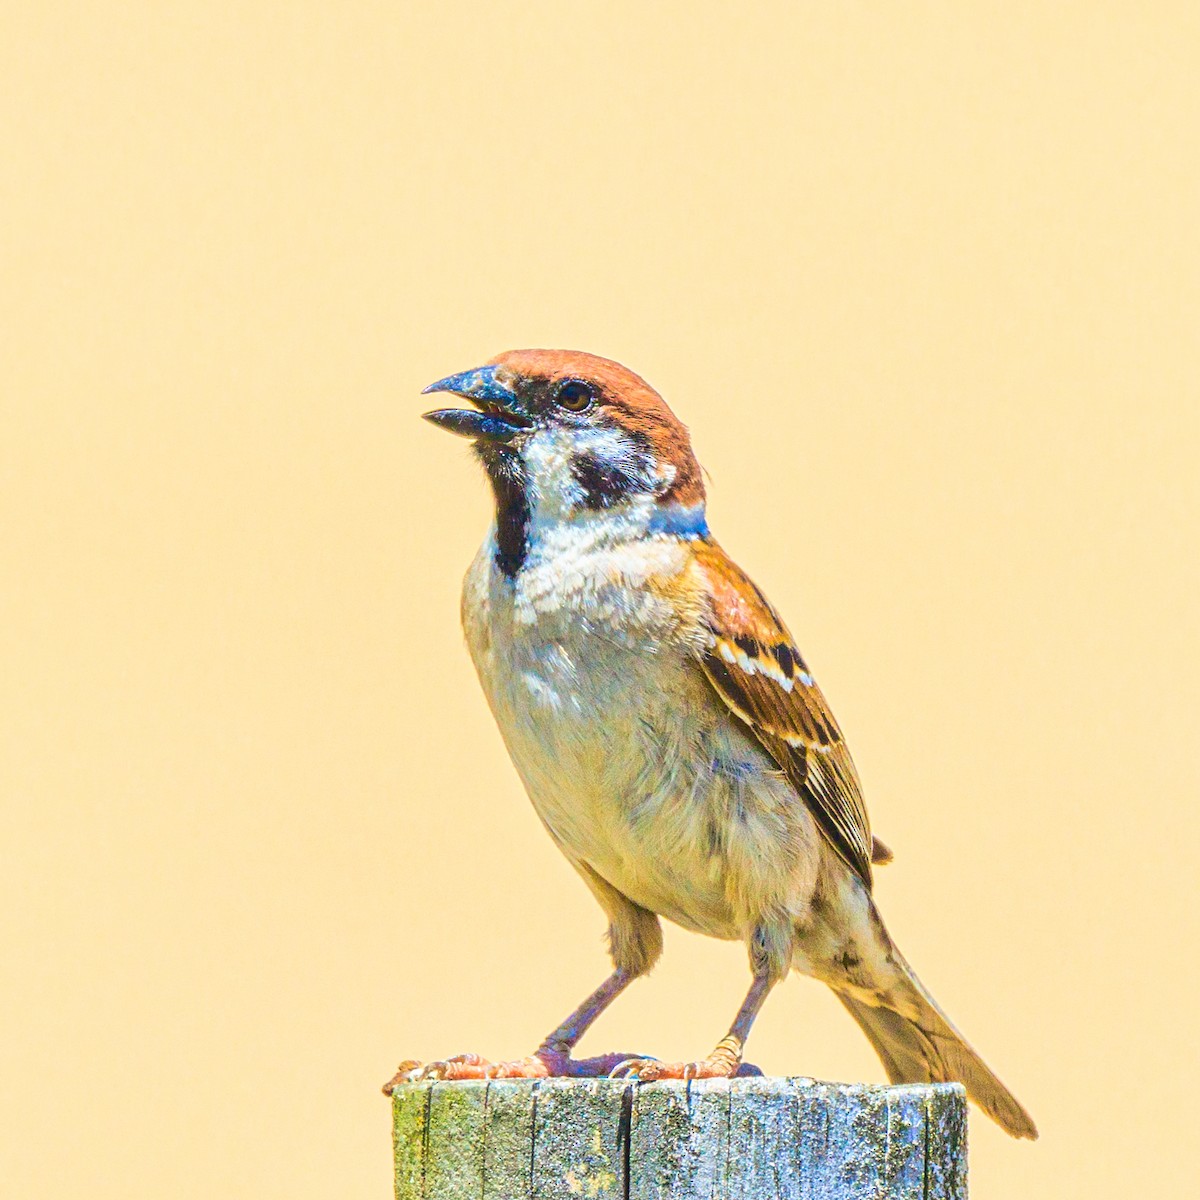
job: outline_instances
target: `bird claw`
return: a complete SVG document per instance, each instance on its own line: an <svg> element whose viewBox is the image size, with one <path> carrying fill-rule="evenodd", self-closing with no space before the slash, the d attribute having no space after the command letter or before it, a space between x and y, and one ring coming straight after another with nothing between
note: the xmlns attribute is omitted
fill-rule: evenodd
<svg viewBox="0 0 1200 1200"><path fill-rule="evenodd" d="M646 1081L659 1077L650 1073L652 1068L660 1065L659 1060L647 1057L631 1057L617 1064L609 1074L609 1078Z"/></svg>
<svg viewBox="0 0 1200 1200"><path fill-rule="evenodd" d="M384 1095L391 1096L396 1086L405 1083L414 1082L421 1077L421 1073L424 1069L423 1065L417 1060L409 1059L400 1063L392 1078L384 1084L382 1090Z"/></svg>
<svg viewBox="0 0 1200 1200"><path fill-rule="evenodd" d="M405 1060L383 1089L384 1095L390 1095L398 1084L428 1081L481 1080L488 1079L534 1079L571 1074L573 1063L567 1055L544 1049L523 1059L494 1063L478 1054L470 1053L456 1055L442 1060L434 1060L423 1064L415 1060Z"/></svg>
<svg viewBox="0 0 1200 1200"><path fill-rule="evenodd" d="M383 1087L383 1094L390 1096L398 1085L429 1080L468 1079L486 1078L494 1068L487 1060L476 1054L461 1054L442 1060L435 1060L425 1063L415 1060L406 1060L401 1063L393 1076Z"/></svg>
<svg viewBox="0 0 1200 1200"><path fill-rule="evenodd" d="M705 1059L692 1062L665 1062L651 1058L630 1058L616 1065L610 1074L610 1078L652 1082L658 1080L683 1080L742 1077L763 1075L761 1069L749 1063L743 1063L726 1055L714 1055Z"/></svg>

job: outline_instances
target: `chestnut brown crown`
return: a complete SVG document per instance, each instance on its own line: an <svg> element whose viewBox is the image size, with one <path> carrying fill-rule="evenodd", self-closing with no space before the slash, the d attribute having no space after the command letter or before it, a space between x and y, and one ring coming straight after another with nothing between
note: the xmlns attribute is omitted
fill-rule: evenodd
<svg viewBox="0 0 1200 1200"><path fill-rule="evenodd" d="M703 503L705 496L701 470L692 449L689 432L657 391L632 370L615 361L582 351L545 349L510 350L493 358L488 365L495 368L496 379L517 393L534 388L559 395L559 403L570 411L575 402L594 411L596 423L611 422L645 444L658 463L674 468L672 483L660 499L688 506ZM572 384L582 385L577 398L572 396Z"/></svg>

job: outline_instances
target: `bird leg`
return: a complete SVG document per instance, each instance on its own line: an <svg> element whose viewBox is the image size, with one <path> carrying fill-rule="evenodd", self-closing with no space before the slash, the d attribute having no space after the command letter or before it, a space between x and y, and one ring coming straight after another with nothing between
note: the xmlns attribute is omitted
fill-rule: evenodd
<svg viewBox="0 0 1200 1200"><path fill-rule="evenodd" d="M389 1096L397 1084L427 1079L443 1080L606 1076L621 1063L634 1060L628 1054L616 1053L580 1060L571 1059L571 1051L597 1018L636 977L632 972L618 968L560 1025L544 1040L538 1050L524 1059L495 1063L472 1053L423 1064L411 1059L401 1063L394 1076L382 1089Z"/></svg>
<svg viewBox="0 0 1200 1200"><path fill-rule="evenodd" d="M731 1078L740 1074L761 1074L760 1070L742 1062L744 1046L754 1021L776 980L765 970L756 973L750 988L727 1034L707 1057L695 1062L664 1062L649 1058L634 1057L618 1064L611 1073L613 1077L637 1079L644 1082L662 1079Z"/></svg>

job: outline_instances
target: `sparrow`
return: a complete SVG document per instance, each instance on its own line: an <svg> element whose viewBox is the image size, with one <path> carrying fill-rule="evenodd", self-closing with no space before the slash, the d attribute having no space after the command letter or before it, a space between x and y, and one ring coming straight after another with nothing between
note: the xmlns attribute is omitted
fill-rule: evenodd
<svg viewBox="0 0 1200 1200"><path fill-rule="evenodd" d="M704 481L687 430L652 386L615 361L572 350L516 350L430 385L424 392L452 393L471 405L424 414L436 426L469 439L492 487L495 516L464 583L462 620L469 652L510 757L547 832L607 915L612 974L526 1059L495 1063L471 1053L432 1063L403 1062L385 1091L406 1080L611 1075L640 1079L732 1077L742 1070L745 1041L769 992L793 969L827 983L870 1041L892 1082L960 1081L977 1104L1014 1137L1037 1137L1031 1117L951 1024L890 938L873 898L873 868L892 856L872 834L857 772L838 723L787 627L760 589L711 536L706 518ZM745 943L753 981L726 1035L706 1057L685 1064L621 1053L576 1060L571 1053L587 1029L631 982L651 970L662 950L661 917L703 935Z"/></svg>

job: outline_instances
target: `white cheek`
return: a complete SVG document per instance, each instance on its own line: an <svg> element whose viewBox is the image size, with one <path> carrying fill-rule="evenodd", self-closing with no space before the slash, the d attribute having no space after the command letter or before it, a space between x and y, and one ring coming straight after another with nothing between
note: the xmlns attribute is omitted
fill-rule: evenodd
<svg viewBox="0 0 1200 1200"><path fill-rule="evenodd" d="M588 455L605 464L609 464L643 485L649 496L668 487L675 474L673 466L661 467L646 459L645 453L625 434L614 428L586 428L541 430L527 442L522 451L530 495L534 528L575 517L583 505L585 490L574 474L574 464L581 455Z"/></svg>
<svg viewBox="0 0 1200 1200"><path fill-rule="evenodd" d="M556 519L569 513L578 501L579 487L573 476L571 465L578 446L564 431L541 431L528 441L522 451L535 525Z"/></svg>

